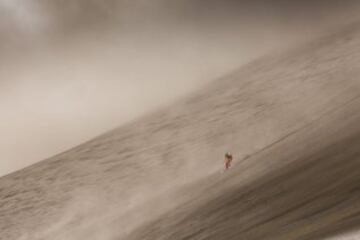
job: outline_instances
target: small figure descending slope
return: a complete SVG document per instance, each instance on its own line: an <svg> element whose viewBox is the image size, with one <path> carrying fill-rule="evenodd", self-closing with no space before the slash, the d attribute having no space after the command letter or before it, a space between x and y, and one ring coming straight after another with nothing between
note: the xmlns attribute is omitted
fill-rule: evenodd
<svg viewBox="0 0 360 240"><path fill-rule="evenodd" d="M225 170L229 169L231 167L231 163L233 159L233 157L231 153L227 152L225 155Z"/></svg>

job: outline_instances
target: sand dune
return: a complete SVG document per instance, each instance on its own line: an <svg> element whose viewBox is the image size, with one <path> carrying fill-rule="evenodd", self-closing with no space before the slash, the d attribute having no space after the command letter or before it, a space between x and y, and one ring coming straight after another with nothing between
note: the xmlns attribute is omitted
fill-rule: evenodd
<svg viewBox="0 0 360 240"><path fill-rule="evenodd" d="M282 54L266 56L211 84L195 94L174 105L107 133L66 152L14 173L0 178L0 239L135 239L320 239L360 228L360 173L360 79L360 24L354 24L339 32ZM222 174L222 158L225 151L232 151L236 158L234 168Z"/></svg>

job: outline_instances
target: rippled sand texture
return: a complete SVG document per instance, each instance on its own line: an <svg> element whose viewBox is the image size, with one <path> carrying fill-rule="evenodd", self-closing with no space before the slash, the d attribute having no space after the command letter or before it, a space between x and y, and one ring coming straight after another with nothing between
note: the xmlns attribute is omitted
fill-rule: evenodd
<svg viewBox="0 0 360 240"><path fill-rule="evenodd" d="M63 240L67 239L188 240L212 239L216 240L255 239L322 239L358 229L360 224L360 24L353 24L342 31L282 54L266 56L211 84L195 94L167 108L107 133L64 153L4 177L0 178L0 239L48 239ZM230 150L235 156L234 167L223 173L223 153Z"/></svg>

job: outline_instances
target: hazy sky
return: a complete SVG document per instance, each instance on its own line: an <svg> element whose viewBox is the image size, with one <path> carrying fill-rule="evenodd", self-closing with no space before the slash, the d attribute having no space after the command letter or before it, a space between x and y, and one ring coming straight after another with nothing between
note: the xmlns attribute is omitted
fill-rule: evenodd
<svg viewBox="0 0 360 240"><path fill-rule="evenodd" d="M321 34L355 18L359 9L353 6L356 1L289 1L181 0L66 0L0 0L0 108L1 112L0 131L0 176L56 154L83 142L105 131L118 126L181 96L257 57L271 51L276 51Z"/></svg>

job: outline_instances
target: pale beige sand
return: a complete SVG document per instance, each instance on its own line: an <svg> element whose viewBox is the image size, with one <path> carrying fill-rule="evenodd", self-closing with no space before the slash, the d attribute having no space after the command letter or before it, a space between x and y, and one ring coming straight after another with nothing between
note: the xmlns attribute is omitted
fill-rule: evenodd
<svg viewBox="0 0 360 240"><path fill-rule="evenodd" d="M343 31L277 56L267 56L215 82L194 95L170 107L103 135L71 150L7 176L0 178L0 239L53 239L57 240L74 239L172 239L319 239L355 229L360 226L360 68L360 25L354 24ZM225 151L233 152L236 160L233 168L226 173L222 172L223 155Z"/></svg>

